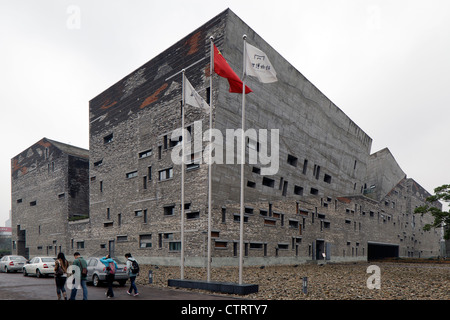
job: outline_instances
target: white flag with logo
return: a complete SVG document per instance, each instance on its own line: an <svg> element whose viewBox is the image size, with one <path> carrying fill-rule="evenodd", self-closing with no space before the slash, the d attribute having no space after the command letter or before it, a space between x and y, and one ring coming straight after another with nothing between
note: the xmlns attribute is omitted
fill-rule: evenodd
<svg viewBox="0 0 450 320"><path fill-rule="evenodd" d="M208 104L206 102L196 91L186 77L185 78L185 89L184 87L185 93L185 103L194 107L201 108L207 113L209 113L210 109Z"/></svg>
<svg viewBox="0 0 450 320"><path fill-rule="evenodd" d="M246 53L247 57L246 64L246 74L252 76L256 77L260 82L265 83L271 83L277 81L276 72L269 60L266 54L257 48L247 43L246 44Z"/></svg>

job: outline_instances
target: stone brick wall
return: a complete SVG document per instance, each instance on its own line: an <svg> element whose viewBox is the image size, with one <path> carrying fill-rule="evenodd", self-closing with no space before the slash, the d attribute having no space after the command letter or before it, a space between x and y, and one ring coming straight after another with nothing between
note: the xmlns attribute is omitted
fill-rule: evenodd
<svg viewBox="0 0 450 320"><path fill-rule="evenodd" d="M241 128L241 95L228 92L228 80L210 74L210 36L237 74L242 74L242 34L247 34L248 42L267 53L278 74L278 82L264 85L250 78L247 84L255 91L247 96L246 129L280 129L280 167L277 174L267 177L273 180L273 186L264 185L259 165L245 165L245 264L298 263L322 258L324 252L330 261L351 261L367 259L370 242L399 246L399 256L439 256L439 234L434 231L424 233L422 229L428 218L413 215L414 208L422 203L427 192L411 179L407 179L387 149L374 156L370 155L372 139L299 72L231 11L226 10L94 98L90 102L90 139L89 162L61 144L44 139L12 160L13 239L17 242L17 252L29 249L29 254L56 252L55 247L71 254L76 250L85 256L111 254L120 258L129 251L143 263L174 265L180 264L181 208L185 207L185 255L187 265L205 266L206 262L207 226L208 166L204 163L187 168L185 176L185 202L181 202L181 166L174 164L171 157L180 139L171 140L172 132L181 127L181 70L186 68L186 76L202 97L207 101L211 75L213 79L213 127L222 131L224 137L227 129ZM239 225L240 165L236 164L216 164L212 165L213 265L236 265L239 247ZM209 128L209 114L188 105L185 109L185 124L195 136L195 122L201 121L201 134ZM89 203L89 219L68 222L68 217L83 216ZM373 184L378 188L372 195L367 192ZM206 147L209 141L202 141L202 148Z"/></svg>
<svg viewBox="0 0 450 320"><path fill-rule="evenodd" d="M68 146L79 153L69 154L60 149L61 144L45 138L12 159L12 230L13 252L24 256L53 255L60 251L65 251L69 249L68 236L68 219L77 215L89 215L87 182L88 170L87 152ZM69 174L69 169L74 172ZM85 157L78 154L83 153Z"/></svg>

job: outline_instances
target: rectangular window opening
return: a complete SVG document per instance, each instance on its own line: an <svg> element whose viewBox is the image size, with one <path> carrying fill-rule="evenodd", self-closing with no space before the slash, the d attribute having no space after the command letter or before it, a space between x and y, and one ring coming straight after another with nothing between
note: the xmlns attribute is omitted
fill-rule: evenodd
<svg viewBox="0 0 450 320"><path fill-rule="evenodd" d="M114 141L113 137L113 133L112 133L108 135L103 138L104 145L105 144L106 144L110 143Z"/></svg>
<svg viewBox="0 0 450 320"><path fill-rule="evenodd" d="M264 176L262 183L265 186L269 187L274 188L275 182L275 180L265 177Z"/></svg>
<svg viewBox="0 0 450 320"><path fill-rule="evenodd" d="M292 166L297 167L298 159L297 157L290 155L288 155L287 162L289 164Z"/></svg>

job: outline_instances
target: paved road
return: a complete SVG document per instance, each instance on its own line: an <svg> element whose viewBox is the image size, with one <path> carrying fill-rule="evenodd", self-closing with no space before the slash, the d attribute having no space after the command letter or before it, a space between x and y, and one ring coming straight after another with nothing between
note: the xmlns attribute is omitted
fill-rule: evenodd
<svg viewBox="0 0 450 320"><path fill-rule="evenodd" d="M55 281L53 277L45 278L37 278L33 276L25 277L20 273L0 273L0 300L57 300ZM114 286L115 297L112 299L107 299L105 295L107 287L94 287L88 284L88 299L91 300L227 300L232 299L223 296L204 294L171 289L163 289L150 286L139 286L140 295L138 297L130 296L126 293L129 283L124 287ZM78 290L77 299L82 300L82 290ZM70 290L68 292L70 296Z"/></svg>

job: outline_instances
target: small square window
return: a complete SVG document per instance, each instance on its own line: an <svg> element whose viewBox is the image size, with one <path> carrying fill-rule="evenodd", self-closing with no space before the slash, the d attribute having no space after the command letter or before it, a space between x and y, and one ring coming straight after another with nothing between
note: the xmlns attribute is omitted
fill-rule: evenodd
<svg viewBox="0 0 450 320"><path fill-rule="evenodd" d="M289 164L292 166L297 167L298 159L297 157L290 155L288 155L287 162Z"/></svg>
<svg viewBox="0 0 450 320"><path fill-rule="evenodd" d="M168 206L164 207L164 215L167 216L173 216L175 213L175 205L170 205L172 206Z"/></svg>
<svg viewBox="0 0 450 320"><path fill-rule="evenodd" d="M299 195L303 195L303 187L302 187L295 185L294 188L294 194Z"/></svg>
<svg viewBox="0 0 450 320"><path fill-rule="evenodd" d="M103 138L104 145L105 144L106 144L110 143L114 141L113 134L114 133L112 133L108 135Z"/></svg>

